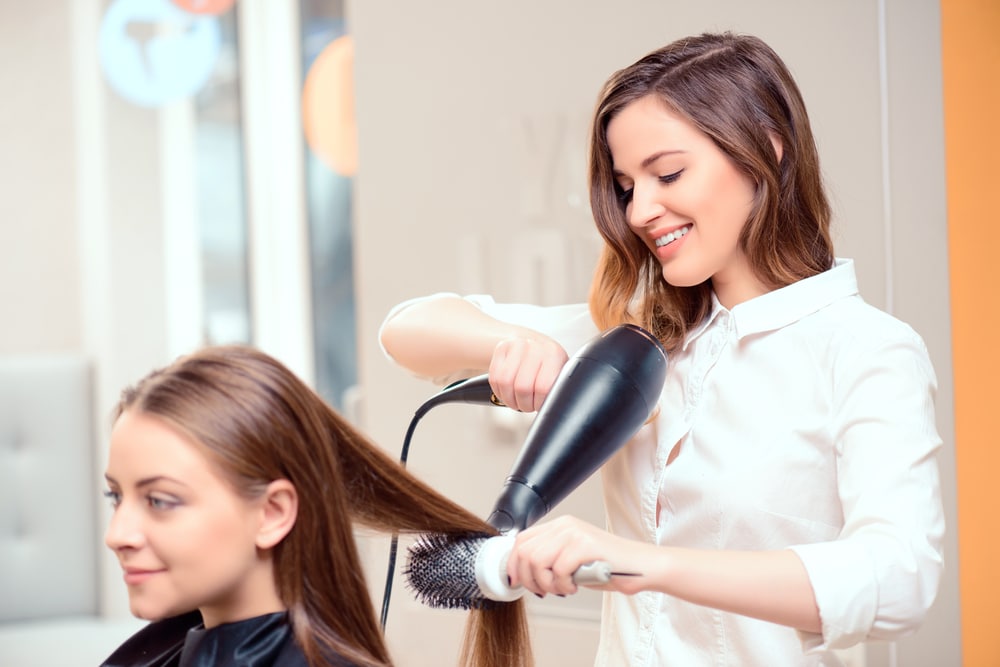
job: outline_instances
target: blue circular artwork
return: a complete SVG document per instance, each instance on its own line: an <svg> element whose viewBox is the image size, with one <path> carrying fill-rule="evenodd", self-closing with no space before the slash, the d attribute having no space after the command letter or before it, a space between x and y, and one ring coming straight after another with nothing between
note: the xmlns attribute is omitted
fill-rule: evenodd
<svg viewBox="0 0 1000 667"><path fill-rule="evenodd" d="M204 85L215 66L221 47L221 30L216 16L187 13L168 0L115 0L106 11L102 21L99 37L100 64L108 82L117 93L134 104L145 107L158 107L175 100L192 95Z"/></svg>

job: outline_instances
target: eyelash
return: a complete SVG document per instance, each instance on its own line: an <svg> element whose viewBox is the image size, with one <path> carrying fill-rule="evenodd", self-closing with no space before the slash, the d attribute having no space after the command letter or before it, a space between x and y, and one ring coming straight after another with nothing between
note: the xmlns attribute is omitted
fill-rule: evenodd
<svg viewBox="0 0 1000 667"><path fill-rule="evenodd" d="M179 503L150 495L146 495L146 501L150 508L155 511L162 511L172 509L178 505ZM109 499L112 508L115 509L121 504L121 493L109 490L103 492L104 497Z"/></svg>
<svg viewBox="0 0 1000 667"><path fill-rule="evenodd" d="M675 182L680 176L683 173L684 169L681 169L676 172L659 177L658 179L661 183L668 184Z"/></svg>
<svg viewBox="0 0 1000 667"><path fill-rule="evenodd" d="M111 508L117 508L121 501L121 494L117 492L109 490L105 490L103 493L104 497L110 500Z"/></svg>
<svg viewBox="0 0 1000 667"><path fill-rule="evenodd" d="M665 185L668 185L677 181L684 170L682 169L673 173L658 177L658 181ZM633 188L626 190L621 190L617 195L618 200L624 205L626 205L631 202Z"/></svg>
<svg viewBox="0 0 1000 667"><path fill-rule="evenodd" d="M148 505L155 511L163 511L175 508L179 503L150 495L146 496Z"/></svg>

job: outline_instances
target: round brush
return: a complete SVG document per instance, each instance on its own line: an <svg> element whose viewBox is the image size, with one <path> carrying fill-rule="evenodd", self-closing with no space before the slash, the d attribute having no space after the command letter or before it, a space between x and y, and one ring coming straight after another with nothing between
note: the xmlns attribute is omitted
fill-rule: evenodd
<svg viewBox="0 0 1000 667"><path fill-rule="evenodd" d="M516 600L525 594L526 588L509 586L506 569L507 561L514 544L514 533L496 536L485 533L457 535L433 534L420 536L408 551L408 560L403 570L409 586L418 601L430 607L452 609L488 609L500 603ZM578 585L606 584L613 576L634 576L633 573L612 572L610 566L601 560L582 565L573 575L573 581Z"/></svg>

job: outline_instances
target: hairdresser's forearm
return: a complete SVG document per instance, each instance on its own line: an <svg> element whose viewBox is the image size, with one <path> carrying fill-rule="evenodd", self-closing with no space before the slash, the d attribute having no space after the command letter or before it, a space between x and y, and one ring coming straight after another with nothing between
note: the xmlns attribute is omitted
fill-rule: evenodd
<svg viewBox="0 0 1000 667"><path fill-rule="evenodd" d="M500 321L483 313L478 307L458 297L441 297L415 303L396 314L383 327L381 340L386 349L399 364L417 374L432 377L441 377L465 370L482 373L487 372L496 346L501 341L514 336L530 337L537 334L527 329Z"/></svg>
<svg viewBox="0 0 1000 667"><path fill-rule="evenodd" d="M807 571L798 556L791 550L757 551L725 551L663 546L611 534L587 522L565 515L535 525L519 532L507 563L507 573L513 585L522 585L537 594L569 594L577 589L569 577L584 563L601 560L611 563L613 568L639 575L614 577L604 588L631 595L644 591L658 591L700 605L732 612L814 633L821 633L820 616Z"/></svg>
<svg viewBox="0 0 1000 667"><path fill-rule="evenodd" d="M789 550L758 552L712 551L674 548L652 547L661 552L650 587L688 601L816 633L821 633L821 622L814 594L805 569L796 554Z"/></svg>

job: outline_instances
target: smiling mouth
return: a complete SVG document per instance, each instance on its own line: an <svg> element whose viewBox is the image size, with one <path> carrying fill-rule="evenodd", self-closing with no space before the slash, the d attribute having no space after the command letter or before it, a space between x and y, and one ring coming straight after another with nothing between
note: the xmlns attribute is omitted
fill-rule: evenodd
<svg viewBox="0 0 1000 667"><path fill-rule="evenodd" d="M665 246L681 238L687 234L691 227L691 225L686 225L654 240L655 245L657 248Z"/></svg>

